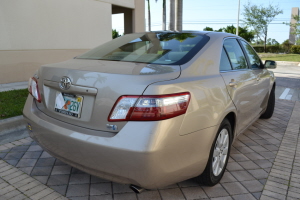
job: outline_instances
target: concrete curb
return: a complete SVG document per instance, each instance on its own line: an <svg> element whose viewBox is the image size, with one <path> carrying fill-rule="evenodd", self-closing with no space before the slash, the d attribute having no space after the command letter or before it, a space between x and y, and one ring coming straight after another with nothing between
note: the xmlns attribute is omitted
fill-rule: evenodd
<svg viewBox="0 0 300 200"><path fill-rule="evenodd" d="M282 65L289 65L300 66L300 62L296 62L282 61L277 61L276 60L277 64Z"/></svg>
<svg viewBox="0 0 300 200"><path fill-rule="evenodd" d="M1 120L0 121L0 135L2 135L10 133L14 131L22 131L26 129L26 122L24 120L22 115L21 115L19 116L18 116Z"/></svg>

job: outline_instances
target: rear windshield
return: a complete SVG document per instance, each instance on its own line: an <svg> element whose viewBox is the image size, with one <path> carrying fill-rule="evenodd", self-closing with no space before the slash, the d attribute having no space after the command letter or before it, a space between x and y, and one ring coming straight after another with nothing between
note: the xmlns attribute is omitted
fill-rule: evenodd
<svg viewBox="0 0 300 200"><path fill-rule="evenodd" d="M179 65L183 64L187 62L206 44L210 37L204 35L191 33L176 33L154 32L150 32L148 33L141 33L129 34L113 40L109 42L99 46L75 58L82 59L107 60L116 61L138 62L155 64L172 65Z"/></svg>

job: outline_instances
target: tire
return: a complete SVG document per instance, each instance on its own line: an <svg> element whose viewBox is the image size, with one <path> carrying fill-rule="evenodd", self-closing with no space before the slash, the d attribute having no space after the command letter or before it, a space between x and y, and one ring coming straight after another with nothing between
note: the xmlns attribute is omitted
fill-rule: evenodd
<svg viewBox="0 0 300 200"><path fill-rule="evenodd" d="M223 175L227 165L229 156L232 139L232 130L231 125L228 119L225 118L221 124L215 139L212 145L208 162L204 171L201 175L195 178L196 181L201 184L208 186L213 186L217 184L221 179Z"/></svg>
<svg viewBox="0 0 300 200"><path fill-rule="evenodd" d="M275 103L275 87L273 87L269 96L267 108L265 112L259 117L263 119L268 119L272 117L274 111Z"/></svg>

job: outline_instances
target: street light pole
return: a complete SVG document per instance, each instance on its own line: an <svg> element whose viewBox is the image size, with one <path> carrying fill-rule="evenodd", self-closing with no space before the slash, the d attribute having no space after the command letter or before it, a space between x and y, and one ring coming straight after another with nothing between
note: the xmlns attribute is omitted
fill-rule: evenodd
<svg viewBox="0 0 300 200"><path fill-rule="evenodd" d="M238 30L239 32L239 22L240 8L240 0L238 0L239 4L238 2L238 13L237 22L236 35L240 34L239 33Z"/></svg>

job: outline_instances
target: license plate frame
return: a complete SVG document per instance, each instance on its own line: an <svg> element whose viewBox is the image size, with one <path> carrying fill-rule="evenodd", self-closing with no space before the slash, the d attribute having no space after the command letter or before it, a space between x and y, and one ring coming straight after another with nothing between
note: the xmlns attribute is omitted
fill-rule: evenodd
<svg viewBox="0 0 300 200"><path fill-rule="evenodd" d="M62 93L63 98L65 102L65 105L61 108L60 109L57 105L56 99L55 102L54 107L54 111L65 115L77 118L80 118L81 116L83 100L84 100L83 96L72 94L66 93ZM59 93L60 92L57 92L57 96Z"/></svg>

